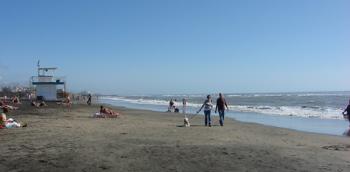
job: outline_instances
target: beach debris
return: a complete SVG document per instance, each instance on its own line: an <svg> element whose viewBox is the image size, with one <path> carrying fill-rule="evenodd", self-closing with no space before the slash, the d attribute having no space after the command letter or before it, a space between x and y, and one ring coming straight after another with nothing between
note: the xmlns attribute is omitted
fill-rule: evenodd
<svg viewBox="0 0 350 172"><path fill-rule="evenodd" d="M350 147L350 145L332 145L328 146L323 146L322 148L327 150L340 151L349 151Z"/></svg>

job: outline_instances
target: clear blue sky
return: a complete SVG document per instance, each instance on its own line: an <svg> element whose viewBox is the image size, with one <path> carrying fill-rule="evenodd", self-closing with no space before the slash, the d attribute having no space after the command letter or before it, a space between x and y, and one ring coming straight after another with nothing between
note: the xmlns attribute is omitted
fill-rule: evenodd
<svg viewBox="0 0 350 172"><path fill-rule="evenodd" d="M0 82L27 82L30 76L35 74L36 61L40 58L42 66L56 66L60 68L58 75L67 76L70 91L87 90L103 93L122 93L126 94L163 93L251 92L311 91L330 90L350 90L350 0L344 0L163 0L145 0L101 1L53 0L32 1L0 0Z"/></svg>

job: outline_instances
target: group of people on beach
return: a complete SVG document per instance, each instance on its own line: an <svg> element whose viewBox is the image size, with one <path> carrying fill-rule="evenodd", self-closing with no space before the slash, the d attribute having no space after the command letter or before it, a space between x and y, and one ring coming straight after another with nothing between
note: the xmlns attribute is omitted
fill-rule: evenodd
<svg viewBox="0 0 350 172"><path fill-rule="evenodd" d="M12 97L14 98L8 99L8 97L6 95L4 98L0 99L0 107L2 110L2 112L0 116L0 129L9 128L13 128L26 127L27 125L28 124L19 122L12 118L8 118L7 115L11 110L18 110L20 105L22 104L20 98L17 96ZM29 101L31 106L38 108L48 106L45 101L41 100L36 100L31 97L29 97ZM56 103L59 104L65 105L70 107L72 103L68 95L62 102Z"/></svg>
<svg viewBox="0 0 350 172"><path fill-rule="evenodd" d="M2 112L0 116L0 129L7 128L13 128L26 127L27 125L28 124L22 123L21 123L12 118L8 118L7 115L8 114L10 110L15 110L20 109L15 105L19 105L21 104L20 99L16 96L14 96L9 103L8 101L7 103L7 98L3 99L5 100L0 100L0 107L2 110Z"/></svg>
<svg viewBox="0 0 350 172"><path fill-rule="evenodd" d="M197 115L203 108L204 114L204 122L205 126L209 126L210 127L212 126L211 113L214 106L211 97L211 95L207 95L207 99L206 99L201 107L197 112ZM220 126L224 126L225 112L225 110L229 110L228 105L222 93L219 93L219 97L216 101L215 113L219 112L219 118Z"/></svg>
<svg viewBox="0 0 350 172"><path fill-rule="evenodd" d="M211 113L213 109L214 105L212 100L211 95L207 95L206 99L199 110L197 111L197 115L203 108L204 114L204 125L207 126L211 127L212 125ZM219 97L216 101L215 113L219 112L219 120L220 126L224 126L225 112L227 110L229 110L228 104L224 97L222 93L219 93ZM169 112L179 112L179 108L175 105L176 100L175 98L175 102L172 98L169 103L168 113ZM349 128L350 126L350 99L348 105L342 113L345 119L349 120ZM183 113L186 114L187 103L187 99L183 99L182 103L183 105ZM187 118L186 116L185 114L185 118Z"/></svg>
<svg viewBox="0 0 350 172"><path fill-rule="evenodd" d="M0 107L3 111L0 117L0 128L11 128L24 127L28 124L23 124L11 118L7 118L7 115L10 110L16 110L19 108L15 105L21 105L20 97L15 96L9 101L6 99L0 101ZM211 127L212 125L212 120L211 115L214 108L213 101L211 95L207 95L206 99L200 108L197 112L197 114L203 110L204 114L204 125ZM219 93L219 96L216 101L215 113L219 112L219 120L220 126L224 126L225 115L225 111L229 110L229 106L222 93ZM99 118L115 118L121 115L111 109L101 106L99 112L94 115L94 117ZM168 111L173 112L179 113L179 108L175 105L176 100L170 99ZM344 118L348 120L350 125L350 99L349 103L345 109L342 113ZM39 102L32 100L31 105L36 107L40 107L49 106L43 101ZM60 104L71 107L72 103L68 95ZM184 98L182 101L183 109L182 107L182 111L186 116L187 99ZM89 94L87 104L91 105L91 96Z"/></svg>
<svg viewBox="0 0 350 172"><path fill-rule="evenodd" d="M2 99L0 99L0 109L2 109L2 112L0 116L0 129L9 128L14 128L25 127L28 125L25 123L19 122L15 120L12 118L8 118L7 114L12 110L17 110L20 108L15 105L20 105L22 104L19 97L15 96L11 99L6 98ZM116 118L120 116L120 113L116 112L109 108L102 106L100 106L100 108L99 112L94 115L93 117L98 118ZM31 98L29 101L30 105L37 108L44 107L48 106L48 105L45 101L41 100L36 100ZM71 107L73 103L69 95L68 95L60 102L55 103L58 105L62 105L70 108ZM92 97L90 93L88 96L87 105L91 106L92 104Z"/></svg>
<svg viewBox="0 0 350 172"><path fill-rule="evenodd" d="M204 122L205 126L209 126L210 127L212 126L212 122L211 113L213 109L214 105L212 100L211 95L207 95L207 97L206 99L199 110L197 111L197 115L203 108L204 114ZM224 126L225 112L227 110L229 110L228 105L222 93L219 93L219 97L216 101L215 113L219 112L219 120L220 126ZM168 112L172 112L179 113L180 110L179 109L175 104L176 100L171 99L169 102ZM182 111L184 115L185 113L185 118L187 118L186 115L187 103L187 99L184 98L182 101L182 106L183 104Z"/></svg>

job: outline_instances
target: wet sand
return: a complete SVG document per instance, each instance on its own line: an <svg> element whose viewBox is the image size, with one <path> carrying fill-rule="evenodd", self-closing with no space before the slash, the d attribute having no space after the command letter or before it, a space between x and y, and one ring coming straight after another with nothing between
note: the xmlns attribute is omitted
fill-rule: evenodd
<svg viewBox="0 0 350 172"><path fill-rule="evenodd" d="M244 123L227 119L224 127L218 126L217 117L214 118L214 127L203 127L203 116L198 116L190 120L192 127L183 127L183 118L182 114L163 113L114 107L115 110L122 113L122 117L115 119L95 119L90 117L98 110L98 106L74 105L71 110L52 104L47 107L36 109L24 103L19 110L10 112L8 116L28 123L28 128L10 129L0 129L0 171L136 171L250 171L345 171L350 171L350 138L345 137L308 133L250 123Z"/></svg>

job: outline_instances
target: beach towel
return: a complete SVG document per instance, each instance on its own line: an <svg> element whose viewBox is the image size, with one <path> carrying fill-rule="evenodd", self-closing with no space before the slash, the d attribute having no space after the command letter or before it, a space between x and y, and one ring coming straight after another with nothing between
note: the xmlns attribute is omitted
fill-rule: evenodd
<svg viewBox="0 0 350 172"><path fill-rule="evenodd" d="M97 113L93 114L93 117L96 118L105 118L105 115L100 113L101 112L95 112Z"/></svg>
<svg viewBox="0 0 350 172"><path fill-rule="evenodd" d="M9 129L12 128L17 128L21 127L21 124L16 122L16 121L13 120L15 119L10 118L6 121L5 126L5 127Z"/></svg>
<svg viewBox="0 0 350 172"><path fill-rule="evenodd" d="M14 119L12 118L10 118L6 121L9 122L14 122Z"/></svg>

